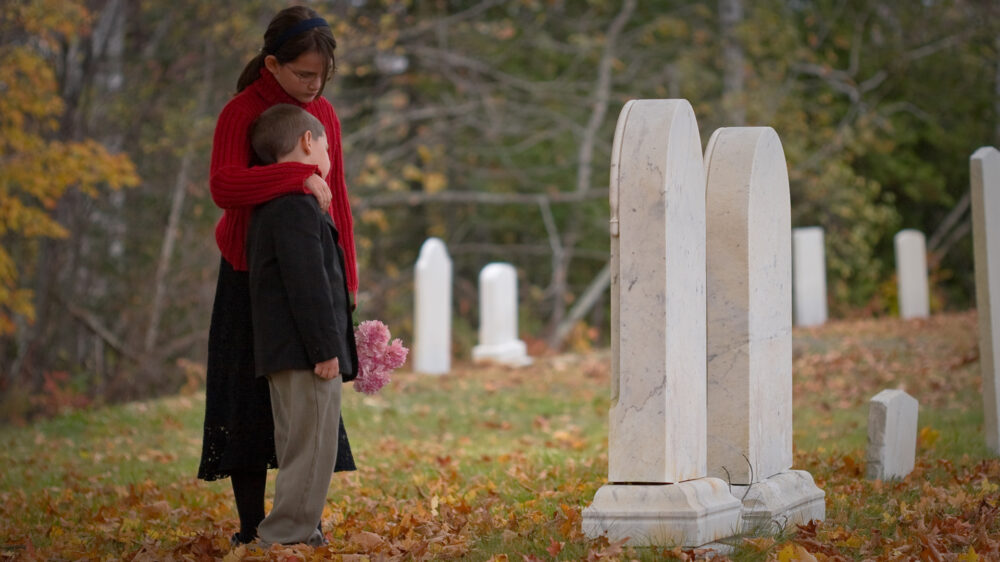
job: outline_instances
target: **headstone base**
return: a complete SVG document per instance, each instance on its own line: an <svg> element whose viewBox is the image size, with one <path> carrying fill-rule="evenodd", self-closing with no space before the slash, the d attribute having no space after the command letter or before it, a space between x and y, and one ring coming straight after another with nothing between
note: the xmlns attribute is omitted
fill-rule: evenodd
<svg viewBox="0 0 1000 562"><path fill-rule="evenodd" d="M516 367L526 366L532 363L531 358L527 355L526 344L520 340L516 340L505 343L488 345L484 344L475 346L472 351L472 357L475 362L484 362L488 361Z"/></svg>
<svg viewBox="0 0 1000 562"><path fill-rule="evenodd" d="M723 480L715 478L701 478L674 484L606 484L598 490L591 505L584 509L582 515L582 530L588 538L606 537L613 542L628 538L627 544L631 546L671 546L698 547L734 535L739 531L741 503L729 493L727 484Z"/></svg>
<svg viewBox="0 0 1000 562"><path fill-rule="evenodd" d="M743 503L743 530L753 530L773 525L772 531L777 531L798 524L805 524L812 520L825 520L825 492L816 486L810 473L802 470L786 470L750 486L731 485L731 493Z"/></svg>

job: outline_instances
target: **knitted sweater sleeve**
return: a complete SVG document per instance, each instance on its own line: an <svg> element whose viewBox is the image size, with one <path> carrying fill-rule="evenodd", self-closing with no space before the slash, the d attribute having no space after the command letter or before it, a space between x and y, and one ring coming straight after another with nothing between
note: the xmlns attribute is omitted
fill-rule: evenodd
<svg viewBox="0 0 1000 562"><path fill-rule="evenodd" d="M220 208L227 209L257 205L288 193L303 192L305 180L318 170L316 166L293 162L251 167L251 146L249 136L250 128L255 118L250 111L238 106L233 99L221 112L215 129L210 169L210 190L214 201Z"/></svg>

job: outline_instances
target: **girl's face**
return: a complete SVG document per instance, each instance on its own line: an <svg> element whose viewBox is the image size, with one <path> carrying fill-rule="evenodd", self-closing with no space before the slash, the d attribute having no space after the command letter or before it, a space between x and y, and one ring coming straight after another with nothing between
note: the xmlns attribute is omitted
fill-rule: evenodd
<svg viewBox="0 0 1000 562"><path fill-rule="evenodd" d="M323 86L324 78L324 57L317 51L308 51L286 64L282 64L272 55L268 55L265 59L265 66L274 76L285 92L298 101L305 104L314 100Z"/></svg>

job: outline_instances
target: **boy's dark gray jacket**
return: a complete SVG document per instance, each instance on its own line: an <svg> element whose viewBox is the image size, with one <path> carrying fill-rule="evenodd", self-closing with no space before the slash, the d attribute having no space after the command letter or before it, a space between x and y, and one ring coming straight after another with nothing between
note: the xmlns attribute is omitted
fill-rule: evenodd
<svg viewBox="0 0 1000 562"><path fill-rule="evenodd" d="M258 206L253 212L247 238L247 251L254 340L256 373L258 377L289 369L312 369L318 363L337 356L344 381L354 380L357 372L357 354L344 269L343 253L338 243L338 232L329 214L321 211L314 196L302 193L283 196Z"/></svg>

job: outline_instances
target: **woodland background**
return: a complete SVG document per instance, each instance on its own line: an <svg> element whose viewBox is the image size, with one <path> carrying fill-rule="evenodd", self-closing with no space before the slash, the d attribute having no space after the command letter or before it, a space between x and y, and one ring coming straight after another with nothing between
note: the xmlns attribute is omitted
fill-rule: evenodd
<svg viewBox="0 0 1000 562"><path fill-rule="evenodd" d="M343 122L346 173L356 221L361 279L358 316L382 319L407 342L412 336L412 267L425 237L444 239L455 262L455 352L461 357L475 341L478 271L490 261L509 261L520 270L521 330L535 350L605 345L607 336L607 176L615 121L624 102L637 98L687 98L698 116L703 144L719 126L768 125L778 130L789 162L794 226L822 225L826 233L831 312L840 317L892 315L896 306L892 234L905 227L927 233L933 291L932 310L965 310L975 305L968 191L968 157L980 146L1000 143L1000 4L992 1L720 0L709 2L657 0L338 0L305 2L330 20L338 43L337 74L325 90ZM220 214L208 192L207 171L215 118L234 90L238 72L257 50L269 18L289 2L257 0L0 0L0 420L24 420L59 407L164 394L202 384L208 325L219 259L212 232Z"/></svg>

